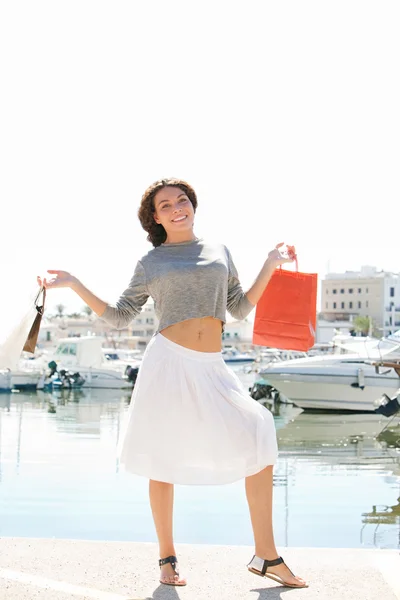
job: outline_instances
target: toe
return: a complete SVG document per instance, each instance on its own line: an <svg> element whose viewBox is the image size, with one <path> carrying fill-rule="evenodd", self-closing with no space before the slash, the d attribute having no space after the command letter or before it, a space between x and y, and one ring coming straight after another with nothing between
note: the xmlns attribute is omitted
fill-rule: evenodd
<svg viewBox="0 0 400 600"><path fill-rule="evenodd" d="M294 584L296 585L303 586L307 586L307 584L305 580L300 577L295 576L297 577L293 578L295 579Z"/></svg>

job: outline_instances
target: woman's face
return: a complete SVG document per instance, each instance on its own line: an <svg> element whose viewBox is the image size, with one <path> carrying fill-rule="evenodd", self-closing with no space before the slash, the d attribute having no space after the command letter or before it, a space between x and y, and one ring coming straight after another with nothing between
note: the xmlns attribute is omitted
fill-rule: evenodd
<svg viewBox="0 0 400 600"><path fill-rule="evenodd" d="M172 234L176 232L184 232L192 229L194 221L194 208L189 198L181 188L170 186L166 186L157 192L154 197L154 218L157 223L162 225L168 234Z"/></svg>

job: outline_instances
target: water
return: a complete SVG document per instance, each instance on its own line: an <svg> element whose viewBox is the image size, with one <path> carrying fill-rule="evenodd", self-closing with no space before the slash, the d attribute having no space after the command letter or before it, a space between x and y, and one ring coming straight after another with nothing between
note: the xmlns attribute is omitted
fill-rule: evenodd
<svg viewBox="0 0 400 600"><path fill-rule="evenodd" d="M86 390L80 392L49 394L43 392L0 395L0 536L47 537L104 540L156 541L148 500L148 483L146 479L119 471L115 455L115 448L124 414L128 410L130 393L112 390ZM275 469L274 506L274 525L277 544L281 546L400 548L400 460L399 447L400 427L394 420L391 429L378 436L390 420L373 415L308 414L288 405L281 405L279 413L275 415L280 451L279 459ZM252 545L252 534L243 485L241 481L225 486L176 486L174 524L176 541L184 543Z"/></svg>

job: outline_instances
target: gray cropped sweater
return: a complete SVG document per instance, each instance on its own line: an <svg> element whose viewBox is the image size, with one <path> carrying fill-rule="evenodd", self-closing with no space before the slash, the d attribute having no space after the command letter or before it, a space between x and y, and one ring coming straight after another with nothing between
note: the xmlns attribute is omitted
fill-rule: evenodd
<svg viewBox="0 0 400 600"><path fill-rule="evenodd" d="M121 329L128 325L139 313L149 297L153 298L157 317L159 321L158 332L169 326L188 319L210 316L219 319L225 324L226 310L236 319L244 319L254 307L244 293L238 278L238 274L229 251L223 244L206 243L201 239L181 243L163 244L151 250L138 262L128 287L122 294L115 305L108 304L101 318L116 329Z"/></svg>

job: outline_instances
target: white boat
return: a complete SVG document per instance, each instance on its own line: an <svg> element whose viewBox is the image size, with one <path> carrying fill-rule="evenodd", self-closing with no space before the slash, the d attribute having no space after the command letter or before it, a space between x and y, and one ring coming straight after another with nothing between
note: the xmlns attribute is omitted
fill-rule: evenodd
<svg viewBox="0 0 400 600"><path fill-rule="evenodd" d="M36 389L40 381L43 377L44 369L39 369L27 367L20 363L19 367L11 371L11 376L12 388L21 390Z"/></svg>
<svg viewBox="0 0 400 600"><path fill-rule="evenodd" d="M11 372L9 369L1 369L0 372L0 392L8 392L12 389L12 385Z"/></svg>
<svg viewBox="0 0 400 600"><path fill-rule="evenodd" d="M400 378L393 369L381 368L377 369L368 359L352 354L331 355L292 360L278 363L273 363L260 370L259 375L298 406L304 409L316 409L373 412L377 406L376 399L385 393L390 396L399 388Z"/></svg>
<svg viewBox="0 0 400 600"><path fill-rule="evenodd" d="M40 374L30 372L26 373L24 367L20 367L19 363L24 344L35 317L37 313L35 305L37 294L37 290L28 299L22 294L8 299L8 304L4 304L2 313L0 315L0 391L8 391L15 387L15 383L22 383L27 382L32 383L38 381Z"/></svg>
<svg viewBox="0 0 400 600"><path fill-rule="evenodd" d="M86 380L82 387L87 388L119 389L132 388L132 382L124 375L128 364L122 363L118 365L118 361L110 363L105 357L102 348L103 337L98 336L84 336L80 337L73 337L60 339L54 353L48 353L45 357L41 357L36 360L36 365L38 369L43 368L45 360L47 366L48 362L53 360L57 363L58 369L65 369L71 372L78 372ZM137 368L140 364L140 361L131 361L130 365ZM45 382L42 378L38 385L38 389L42 389Z"/></svg>
<svg viewBox="0 0 400 600"><path fill-rule="evenodd" d="M134 350L119 348L102 348L102 351L106 360L107 360L108 364L116 366L124 364L127 365L133 365L131 364L142 360L143 356L143 350Z"/></svg>
<svg viewBox="0 0 400 600"><path fill-rule="evenodd" d="M232 347L228 348L224 348L222 351L222 356L224 360L227 364L242 364L253 363L256 358L247 353L241 353L236 349Z"/></svg>
<svg viewBox="0 0 400 600"><path fill-rule="evenodd" d="M393 368L377 368L374 363L384 360L400 359L400 340L399 331L387 338L378 339L364 338L354 338L340 344L341 353L316 356L270 364L260 370L260 376L296 405L304 409L314 409L348 411L373 412L379 403L377 399L384 394L391 396L399 388L400 378Z"/></svg>

